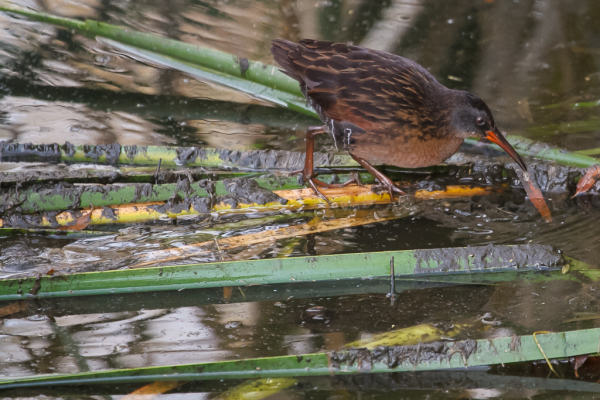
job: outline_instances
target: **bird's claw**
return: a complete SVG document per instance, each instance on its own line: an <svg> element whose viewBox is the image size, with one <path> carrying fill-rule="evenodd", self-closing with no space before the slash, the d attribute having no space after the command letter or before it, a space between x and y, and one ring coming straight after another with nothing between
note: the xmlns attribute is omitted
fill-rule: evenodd
<svg viewBox="0 0 600 400"><path fill-rule="evenodd" d="M309 184L316 196L324 200L331 207L331 203L327 197L322 193L318 189L318 187L327 188L342 188L354 184L358 186L364 186L360 180L358 173L354 172L350 173L350 178L347 182L340 184L331 184L323 182L315 178L314 174L307 172L303 170L292 171L291 174L300 174L304 182Z"/></svg>
<svg viewBox="0 0 600 400"><path fill-rule="evenodd" d="M314 177L311 173L307 173L304 169L300 170L292 171L289 175L301 175L303 182L309 184L315 195L323 200L331 207L331 203L329 200L324 194L319 191Z"/></svg>
<svg viewBox="0 0 600 400"><path fill-rule="evenodd" d="M587 170L583 177L580 180L577 186L576 192L573 197L583 194L593 187L597 180L600 179L600 165L595 165Z"/></svg>
<svg viewBox="0 0 600 400"><path fill-rule="evenodd" d="M327 197L322 193L318 190L317 186L314 181L313 178L308 178L307 181L308 181L316 196L317 196L322 199L330 206L331 206L331 203Z"/></svg>
<svg viewBox="0 0 600 400"><path fill-rule="evenodd" d="M371 190L374 192L379 193L386 191L389 195L391 200L393 201L395 195L398 195L398 197L402 196L406 196L407 194L399 188L391 181L387 182L385 182L378 185L373 185Z"/></svg>

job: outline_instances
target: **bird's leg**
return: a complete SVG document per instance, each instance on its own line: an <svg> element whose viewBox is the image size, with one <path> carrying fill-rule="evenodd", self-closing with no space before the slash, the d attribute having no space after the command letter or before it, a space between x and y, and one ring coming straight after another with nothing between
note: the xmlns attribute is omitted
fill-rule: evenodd
<svg viewBox="0 0 600 400"><path fill-rule="evenodd" d="M292 174L296 174L301 173L304 182L308 182L316 195L326 201L329 205L331 204L327 198L318 189L315 181L322 183L314 178L314 146L315 136L325 132L324 127L322 126L312 126L308 128L306 135L306 151L304 168L301 170L292 172Z"/></svg>
<svg viewBox="0 0 600 400"><path fill-rule="evenodd" d="M392 180L381 172L376 169L365 160L351 153L350 152L350 156L356 161L379 181L381 185L389 194L391 199L393 200L394 194L398 194L400 197L407 194L404 192L395 185Z"/></svg>
<svg viewBox="0 0 600 400"><path fill-rule="evenodd" d="M324 200L329 204L331 204L325 195L322 194L318 189L318 187L327 188L340 188L345 187L353 183L360 185L362 185L357 175L352 176L350 180L342 184L329 184L315 178L317 176L314 172L314 146L315 136L322 133L326 133L323 126L312 126L307 130L306 137L306 155L304 167L302 170L292 172L292 174L301 174L304 181L309 183L316 195Z"/></svg>

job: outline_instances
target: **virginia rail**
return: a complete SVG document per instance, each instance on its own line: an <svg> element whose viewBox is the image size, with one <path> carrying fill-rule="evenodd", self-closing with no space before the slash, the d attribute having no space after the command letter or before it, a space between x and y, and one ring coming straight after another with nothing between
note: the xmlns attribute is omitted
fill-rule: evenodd
<svg viewBox="0 0 600 400"><path fill-rule="evenodd" d="M309 128L306 139L306 160L302 175L319 197L329 201L317 188L343 187L355 181L350 181L344 184L328 184L317 179L313 169L314 136L323 133L332 134L337 147L344 147L354 159L375 177L391 197L405 194L385 175L373 167L371 163L391 164L399 167L416 168L439 164L454 154L467 137L484 137L499 145L526 171L525 163L496 127L491 111L483 101L469 92L449 89L438 82L425 68L410 60L396 55L345 44L305 39L298 43L277 39L272 42L271 51L277 63L283 67L283 72L298 81L304 95L323 121L323 125Z"/></svg>

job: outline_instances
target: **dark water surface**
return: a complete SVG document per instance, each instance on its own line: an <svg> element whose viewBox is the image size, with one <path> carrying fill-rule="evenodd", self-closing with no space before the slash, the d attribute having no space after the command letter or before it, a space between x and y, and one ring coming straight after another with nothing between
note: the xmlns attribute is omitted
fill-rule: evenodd
<svg viewBox="0 0 600 400"><path fill-rule="evenodd" d="M61 16L99 20L208 47L271 64L270 40L312 38L349 42L400 54L421 63L448 87L473 91L488 103L501 130L564 147L572 151L600 148L600 3L596 0L392 0L382 1L356 0L102 1L68 2L51 0L14 2ZM0 376L92 371L294 354L340 349L343 344L379 333L423 323L465 323L489 313L502 324L489 331L473 333L477 338L600 327L598 282L511 282L492 285L402 287L397 304L390 306L388 282L374 280L247 287L228 296L220 289L29 302L25 311L0 319ZM45 24L29 22L13 15L0 13L0 142L201 146L234 149L303 150L306 127L316 122L311 118L264 105L244 95L198 82L182 73L147 65L121 55L96 41ZM600 203L596 195L569 200L565 193L555 193L551 205L555 222L547 225L531 207L523 206L523 192L504 188L501 196L431 201L412 216L388 222L278 241L275 245L256 246L231 255L232 259L247 259L496 244L548 244L563 250L566 255L596 265L600 259ZM307 222L318 213L313 211L282 218L254 214L214 218L210 221L100 227L105 234L84 237L0 232L0 276L8 277L58 260L83 265L143 252ZM476 371L309 379L271 398L357 399L422 398L593 398L574 387L542 386L548 372L543 363ZM8 397L37 396L41 391L51 398L120 398L140 385L9 391ZM240 382L189 383L165 398L211 398ZM330 314L327 320L306 320L306 309L322 306ZM324 136L317 145L330 151L334 144ZM26 167L18 164L0 164L0 171ZM571 383L576 382L569 366L561 366ZM215 261L215 254L195 261ZM367 208L373 214L387 205ZM595 381L593 370L585 379Z"/></svg>

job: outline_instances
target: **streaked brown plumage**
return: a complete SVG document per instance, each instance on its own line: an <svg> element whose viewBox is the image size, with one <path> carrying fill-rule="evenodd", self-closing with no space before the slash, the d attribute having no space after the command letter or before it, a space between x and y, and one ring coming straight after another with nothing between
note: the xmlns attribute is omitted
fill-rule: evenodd
<svg viewBox="0 0 600 400"><path fill-rule="evenodd" d="M400 167L417 168L441 163L457 151L465 138L471 136L483 136L499 144L524 168L523 161L497 129L490 111L482 100L468 92L449 89L442 85L424 68L411 60L392 54L339 43L311 40L303 40L299 43L275 39L271 50L277 63L281 65L285 73L299 82L303 93L322 119L324 126L311 128L307 135L307 159L303 173L304 179L309 182L317 194L321 195L317 187L341 186L325 184L314 177L312 162L312 153L314 146L314 135L325 132L330 133L338 146L345 148L353 158L374 175L391 194L405 194L384 175L372 167L370 163L392 164Z"/></svg>

